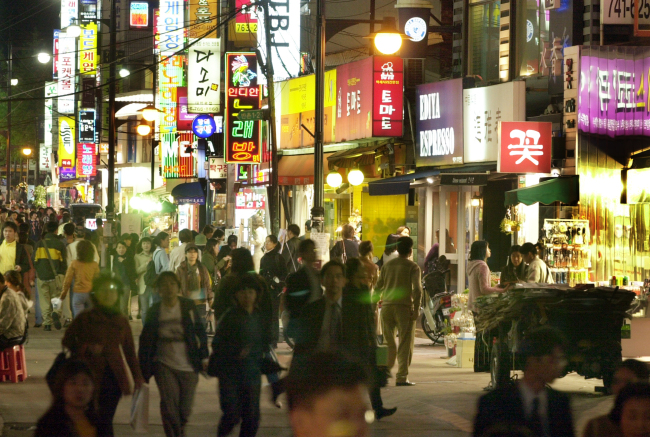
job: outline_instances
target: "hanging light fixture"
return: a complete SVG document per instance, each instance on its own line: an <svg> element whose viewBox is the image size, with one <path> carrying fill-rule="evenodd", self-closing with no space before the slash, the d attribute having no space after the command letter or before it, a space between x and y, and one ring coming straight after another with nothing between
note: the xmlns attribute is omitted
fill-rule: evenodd
<svg viewBox="0 0 650 437"><path fill-rule="evenodd" d="M158 117L159 111L153 105L149 105L147 106L141 110L142 116L145 120L149 121L153 121Z"/></svg>
<svg viewBox="0 0 650 437"><path fill-rule="evenodd" d="M81 34L81 28L78 23L76 19L72 19L70 25L65 29L67 36L72 37L79 37Z"/></svg>
<svg viewBox="0 0 650 437"><path fill-rule="evenodd" d="M342 177L338 172L332 171L327 176L326 181L329 186L334 188L338 188L342 183Z"/></svg>
<svg viewBox="0 0 650 437"><path fill-rule="evenodd" d="M361 185L359 184L363 183L364 177L363 172L362 172L358 169L354 169L348 173L348 181L351 185L356 186Z"/></svg>
<svg viewBox="0 0 650 437"><path fill-rule="evenodd" d="M377 50L382 54L389 55L396 53L400 48L402 44L402 35L397 30L395 24L395 19L390 17L385 17L380 31L374 36L374 43Z"/></svg>
<svg viewBox="0 0 650 437"><path fill-rule="evenodd" d="M120 77L123 78L124 78L130 75L130 71L129 70L125 68L121 68L119 72Z"/></svg>
<svg viewBox="0 0 650 437"><path fill-rule="evenodd" d="M138 134L142 136L150 135L148 134L151 132L151 128L148 124L144 123L143 124L139 124L136 129Z"/></svg>
<svg viewBox="0 0 650 437"><path fill-rule="evenodd" d="M37 59L40 63L45 64L49 62L51 58L51 57L48 53L44 52L38 53L37 58Z"/></svg>

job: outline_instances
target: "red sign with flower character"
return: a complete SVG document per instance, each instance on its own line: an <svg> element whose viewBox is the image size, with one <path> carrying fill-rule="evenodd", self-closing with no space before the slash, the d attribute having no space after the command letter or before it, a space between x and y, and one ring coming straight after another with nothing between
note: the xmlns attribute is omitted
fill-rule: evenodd
<svg viewBox="0 0 650 437"><path fill-rule="evenodd" d="M498 172L505 173L551 173L552 127L552 122L500 122L500 142L498 166Z"/></svg>
<svg viewBox="0 0 650 437"><path fill-rule="evenodd" d="M373 123L372 132L373 136L384 137L400 137L403 133L403 59L395 56L374 56L373 87Z"/></svg>
<svg viewBox="0 0 650 437"><path fill-rule="evenodd" d="M76 169L78 178L96 177L97 160L96 162L96 145L93 143L77 143L77 164Z"/></svg>

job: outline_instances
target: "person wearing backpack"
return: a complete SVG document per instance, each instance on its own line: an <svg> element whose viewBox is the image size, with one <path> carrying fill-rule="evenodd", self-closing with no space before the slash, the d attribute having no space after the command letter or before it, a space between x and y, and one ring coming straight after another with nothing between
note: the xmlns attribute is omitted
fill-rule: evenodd
<svg viewBox="0 0 650 437"><path fill-rule="evenodd" d="M36 270L37 282L37 286L43 319L44 331L51 331L51 326L54 323L56 329L61 329L61 324L60 320L61 312L60 308L53 312L51 299L60 297L62 290L64 276L66 272L66 249L64 243L57 237L58 225L56 222L48 222L45 227L46 234L38 243L34 254L33 263Z"/></svg>
<svg viewBox="0 0 650 437"><path fill-rule="evenodd" d="M148 269L149 263L153 261L152 245L152 241L150 237L145 237L139 242L135 257L137 279L137 287L141 319L144 325L146 318L146 314L150 306L151 288L146 285L144 277Z"/></svg>
<svg viewBox="0 0 650 437"><path fill-rule="evenodd" d="M272 304L272 334L274 347L276 347L279 340L279 312L281 295L285 282L288 271L287 267L282 256L279 252L280 247L276 235L267 235L265 242L265 246L266 252L263 256L260 262L260 274L266 282L271 294Z"/></svg>

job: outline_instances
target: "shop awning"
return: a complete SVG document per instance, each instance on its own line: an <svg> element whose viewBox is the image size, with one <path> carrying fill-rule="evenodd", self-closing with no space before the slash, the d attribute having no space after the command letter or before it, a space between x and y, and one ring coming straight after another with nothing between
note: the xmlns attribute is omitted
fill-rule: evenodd
<svg viewBox="0 0 650 437"><path fill-rule="evenodd" d="M283 156L278 165L278 175L279 185L309 185L314 183L314 153L303 155L291 155ZM325 153L323 161L323 167L327 173L328 163L328 157L334 153Z"/></svg>
<svg viewBox="0 0 650 437"><path fill-rule="evenodd" d="M528 205L532 205L538 202L547 205L557 201L567 205L576 205L579 200L579 176L569 176L565 177L559 177L545 181L533 186L509 191L505 192L505 206L514 205L521 203Z"/></svg>
<svg viewBox="0 0 650 437"><path fill-rule="evenodd" d="M194 204L205 205L205 193L200 182L191 182L178 185L172 191L172 195L176 203L180 205L183 204Z"/></svg>
<svg viewBox="0 0 650 437"><path fill-rule="evenodd" d="M158 200L161 196L168 197L167 188L166 184L161 186L162 187L158 187L152 190L147 191L140 194L140 196L145 196L152 197Z"/></svg>
<svg viewBox="0 0 650 437"><path fill-rule="evenodd" d="M342 150L332 154L328 159L328 166L329 170L334 170L334 167L343 168L352 168L358 166L374 165L376 151L392 141L392 139L383 139L375 142L371 145L363 147L358 147L346 150Z"/></svg>
<svg viewBox="0 0 650 437"><path fill-rule="evenodd" d="M371 182L368 184L369 194L370 196L391 195L408 194L411 182L418 179L422 179L439 175L441 171L437 170L428 170L394 177Z"/></svg>

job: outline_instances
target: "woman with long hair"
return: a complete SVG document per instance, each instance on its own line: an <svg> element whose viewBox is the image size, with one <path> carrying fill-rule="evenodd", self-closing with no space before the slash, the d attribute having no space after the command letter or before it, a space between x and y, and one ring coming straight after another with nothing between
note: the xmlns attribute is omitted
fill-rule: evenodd
<svg viewBox="0 0 650 437"><path fill-rule="evenodd" d="M135 257L135 264L137 279L138 298L139 302L140 317L144 325L146 314L150 306L151 292L149 287L145 284L144 277L150 261L152 261L153 255L153 245L151 237L144 237L139 241Z"/></svg>
<svg viewBox="0 0 650 437"><path fill-rule="evenodd" d="M97 399L98 403L99 427L108 436L113 436L113 419L117 406L122 395L129 395L141 387L144 381L136 354L133 336L128 319L120 312L120 298L125 291L122 282L112 276L104 274L94 279L91 294L92 308L79 314L72 322L66 331L62 341L62 346L71 351L72 358L85 362L92 371L94 385L98 393Z"/></svg>
<svg viewBox="0 0 650 437"><path fill-rule="evenodd" d="M355 230L353 226L349 224L343 224L341 232L342 236L342 240L338 241L330 251L330 259L336 259L344 263L349 259L359 257L359 244L355 237Z"/></svg>
<svg viewBox="0 0 650 437"><path fill-rule="evenodd" d="M181 285L180 290L183 296L188 298L194 301L199 315L205 325L207 311L206 304L208 300L212 300L211 280L207 269L199 260L199 248L193 243L187 243L185 247L185 259L176 270Z"/></svg>
<svg viewBox="0 0 650 437"><path fill-rule="evenodd" d="M480 240L472 243L470 250L470 256L468 262L467 271L469 282L469 293L468 308L473 311L477 312L474 303L479 296L504 292L507 288L491 287L491 273L486 261L492 255L487 241Z"/></svg>
<svg viewBox="0 0 650 437"><path fill-rule="evenodd" d="M528 275L528 267L524 261L523 263L523 256L521 252L521 246L517 245L514 245L510 248L508 261L506 265L501 268L501 283L509 283L526 282Z"/></svg>
<svg viewBox="0 0 650 437"><path fill-rule="evenodd" d="M435 267L439 257L439 244L435 242L432 246L425 259L424 264L423 276L435 270Z"/></svg>
<svg viewBox="0 0 650 437"><path fill-rule="evenodd" d="M220 273L218 269L216 269L219 244L217 239L212 238L207 240L205 247L205 249L202 254L202 261L201 261L208 271L212 280L213 286L213 290L219 282L220 277Z"/></svg>
<svg viewBox="0 0 650 437"><path fill-rule="evenodd" d="M99 265L95 260L95 249L93 244L89 241L85 240L80 240L76 249L77 259L71 261L64 279L63 290L60 297L61 301L66 297L74 280L73 296L73 312L75 319L82 311L86 310L92 306L90 295L94 278L99 275L100 271Z"/></svg>
<svg viewBox="0 0 650 437"><path fill-rule="evenodd" d="M134 287L136 275L135 264L129 248L129 240L122 240L118 242L115 249L115 253L113 257L112 271L116 274L118 278L124 285L124 293L121 297L120 307L123 314L132 320L131 311L131 291ZM130 238L129 233L124 236Z"/></svg>
<svg viewBox="0 0 650 437"><path fill-rule="evenodd" d="M386 241L384 251L380 260L378 263L380 269L387 263L391 260L396 258L399 256L397 250L397 243L401 235L399 234L388 234Z"/></svg>
<svg viewBox="0 0 650 437"><path fill-rule="evenodd" d="M39 420L36 427L35 437L103 437L111 435L106 428L101 426L94 400L97 389L93 381L94 377L90 368L82 361L73 360L65 363L59 370L56 376L52 392L53 397L52 404L48 410Z"/></svg>

